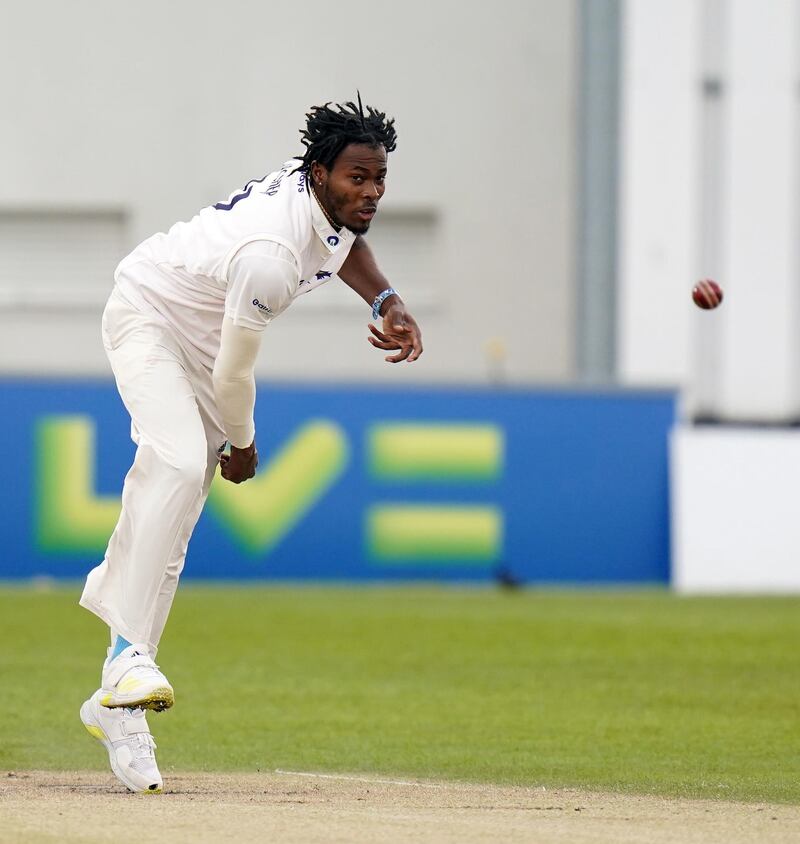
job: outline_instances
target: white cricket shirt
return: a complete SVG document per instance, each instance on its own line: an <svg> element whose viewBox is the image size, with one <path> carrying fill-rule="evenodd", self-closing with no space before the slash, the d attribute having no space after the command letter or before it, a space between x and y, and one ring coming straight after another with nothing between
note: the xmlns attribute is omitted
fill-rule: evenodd
<svg viewBox="0 0 800 844"><path fill-rule="evenodd" d="M327 220L318 203L309 191L305 173L293 172L300 162L291 158L280 170L247 184L224 201L205 208L189 221L174 224L167 233L157 233L143 242L119 264L115 273L116 286L135 307L156 315L174 329L197 357L211 369L218 352L223 315L230 317L235 324L260 331L297 297L323 284L338 272L348 255L356 235L344 227L338 233Z"/></svg>

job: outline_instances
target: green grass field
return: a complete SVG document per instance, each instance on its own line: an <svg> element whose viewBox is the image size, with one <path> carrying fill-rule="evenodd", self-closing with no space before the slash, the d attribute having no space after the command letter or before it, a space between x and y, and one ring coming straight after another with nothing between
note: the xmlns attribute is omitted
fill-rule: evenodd
<svg viewBox="0 0 800 844"><path fill-rule="evenodd" d="M800 598L681 599L659 591L607 592L528 591L503 593L487 589L204 586L182 585L158 659L176 689L176 707L151 719L162 769L337 771L552 786L574 785L598 789L800 803ZM84 732L76 714L81 701L96 688L108 634L101 623L77 606L78 586L47 591L8 586L0 588L0 675L5 699L0 724L0 765L4 770L106 768L105 751Z"/></svg>

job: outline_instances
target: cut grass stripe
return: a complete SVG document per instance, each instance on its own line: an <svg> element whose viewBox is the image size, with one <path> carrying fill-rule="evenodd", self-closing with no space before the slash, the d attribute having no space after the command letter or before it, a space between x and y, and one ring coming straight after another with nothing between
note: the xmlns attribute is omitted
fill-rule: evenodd
<svg viewBox="0 0 800 844"><path fill-rule="evenodd" d="M158 656L179 696L178 707L150 719L162 771L289 771L383 779L478 782L800 804L800 650L800 597L677 597L664 590L583 590L410 587L234 584L187 582L182 583ZM106 751L80 727L76 709L93 690L108 639L96 618L76 606L82 584L72 583L52 589L0 585L0 672L4 693L0 732L0 782L8 771L100 770L98 782L112 784ZM36 700L56 701L58 705L31 705ZM782 840L794 840L787 827Z"/></svg>

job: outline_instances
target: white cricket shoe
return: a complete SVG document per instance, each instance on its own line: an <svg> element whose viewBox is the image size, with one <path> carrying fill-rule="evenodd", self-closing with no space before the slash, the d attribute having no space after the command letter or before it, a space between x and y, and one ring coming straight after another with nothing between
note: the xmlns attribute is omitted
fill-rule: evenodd
<svg viewBox="0 0 800 844"><path fill-rule="evenodd" d="M80 718L89 733L100 741L108 751L112 771L127 788L134 792L161 793L163 783L155 758L156 744L149 729L143 709L109 709L100 704L100 700L103 690L99 688L80 708Z"/></svg>
<svg viewBox="0 0 800 844"><path fill-rule="evenodd" d="M102 706L110 708L124 707L149 709L159 711L170 708L174 703L174 693L173 688L150 656L145 646L133 644L126 648L114 659L107 658L103 666L100 702Z"/></svg>

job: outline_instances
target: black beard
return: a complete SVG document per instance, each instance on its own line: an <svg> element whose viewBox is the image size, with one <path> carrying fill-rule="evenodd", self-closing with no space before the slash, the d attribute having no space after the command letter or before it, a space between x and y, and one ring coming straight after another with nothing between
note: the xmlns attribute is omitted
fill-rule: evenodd
<svg viewBox="0 0 800 844"><path fill-rule="evenodd" d="M347 226L348 229L355 234L359 235L363 235L367 233L370 226L370 222L365 222L356 226Z"/></svg>
<svg viewBox="0 0 800 844"><path fill-rule="evenodd" d="M366 234L370 226L371 220L347 226L342 222L338 212L341 207L345 204L344 201L340 201L338 197L325 188L324 193L318 195L320 203L324 203L325 208L338 229L346 228L357 235L361 235Z"/></svg>
<svg viewBox="0 0 800 844"><path fill-rule="evenodd" d="M360 235L366 234L370 226L371 220L346 226L341 221L338 212L344 202L337 202L337 197L329 195L331 206L333 210L331 214L332 218L336 221L337 225L346 227L355 234Z"/></svg>

